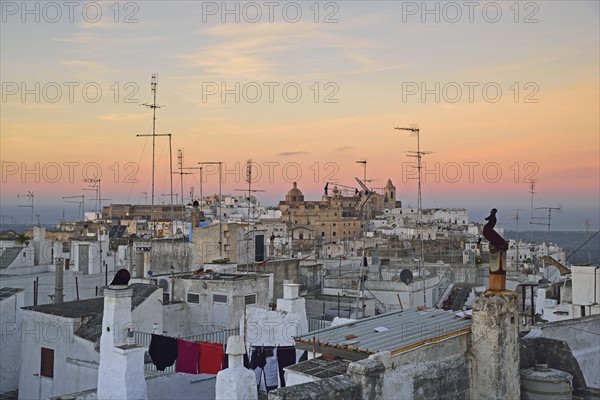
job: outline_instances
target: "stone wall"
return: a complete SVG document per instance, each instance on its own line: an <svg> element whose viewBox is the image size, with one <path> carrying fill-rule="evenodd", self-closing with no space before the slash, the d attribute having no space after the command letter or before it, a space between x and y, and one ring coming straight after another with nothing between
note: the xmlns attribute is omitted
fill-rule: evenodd
<svg viewBox="0 0 600 400"><path fill-rule="evenodd" d="M313 264L309 265L300 265L300 277L301 291L304 292L313 290L320 289L323 272L323 268L322 264Z"/></svg>
<svg viewBox="0 0 600 400"><path fill-rule="evenodd" d="M568 347L579 364L585 378L585 382L588 387L600 388L600 342L598 338L598 332L600 332L600 315L593 315L572 320L560 321L549 323L539 325L543 337L561 340L565 341Z"/></svg>
<svg viewBox="0 0 600 400"><path fill-rule="evenodd" d="M337 376L303 384L281 388L269 392L268 400L357 400L361 398L359 395L359 385L352 381L348 375L339 375Z"/></svg>
<svg viewBox="0 0 600 400"><path fill-rule="evenodd" d="M586 388L585 378L578 363L566 342L561 340L538 337L537 338L523 339L520 342L520 356L521 360L520 365L520 369L535 367L536 364L548 364L548 367L566 372L573 376L573 386L575 390L584 389Z"/></svg>

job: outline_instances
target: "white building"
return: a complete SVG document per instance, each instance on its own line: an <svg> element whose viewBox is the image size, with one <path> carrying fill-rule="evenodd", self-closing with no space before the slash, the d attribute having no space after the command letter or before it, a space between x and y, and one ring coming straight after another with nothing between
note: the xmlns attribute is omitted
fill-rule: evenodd
<svg viewBox="0 0 600 400"><path fill-rule="evenodd" d="M20 328L22 320L21 306L23 308L24 296L22 289L4 287L0 289L0 325L1 329L0 362L0 394L10 391L18 389L20 365L16 360L20 360L21 346L21 341Z"/></svg>
<svg viewBox="0 0 600 400"><path fill-rule="evenodd" d="M19 398L28 399L39 399L96 388L98 379L99 355L99 341L101 333L104 304L104 297L99 297L86 300L36 306L23 308L23 321L19 328L19 336L22 340L20 361L21 365L19 381ZM156 286L141 284L133 284L132 315L136 331L151 332L154 326L162 331L162 290Z"/></svg>

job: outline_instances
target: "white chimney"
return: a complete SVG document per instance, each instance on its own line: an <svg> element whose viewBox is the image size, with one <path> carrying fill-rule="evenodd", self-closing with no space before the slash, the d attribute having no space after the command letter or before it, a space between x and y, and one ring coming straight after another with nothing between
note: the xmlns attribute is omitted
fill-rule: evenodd
<svg viewBox="0 0 600 400"><path fill-rule="evenodd" d="M228 368L221 371L217 374L215 390L215 400L228 400L232 399L247 400L256 400L258 397L256 382L256 378L254 372L248 369L243 366L243 356L246 352L244 341L241 336L229 336L227 344L228 364Z"/></svg>
<svg viewBox="0 0 600 400"><path fill-rule="evenodd" d="M288 313L293 313L300 314L299 324L297 328L297 334L303 334L308 332L308 323L305 303L305 299L299 296L300 284L284 283L284 299L277 299L277 311L284 311Z"/></svg>
<svg viewBox="0 0 600 400"><path fill-rule="evenodd" d="M125 285L110 285L104 292L104 309L102 325L102 332L100 342L100 362L98 375L97 398L102 399L147 399L147 391L144 373L144 359L145 347L134 343L127 333L133 328L131 311L132 289Z"/></svg>

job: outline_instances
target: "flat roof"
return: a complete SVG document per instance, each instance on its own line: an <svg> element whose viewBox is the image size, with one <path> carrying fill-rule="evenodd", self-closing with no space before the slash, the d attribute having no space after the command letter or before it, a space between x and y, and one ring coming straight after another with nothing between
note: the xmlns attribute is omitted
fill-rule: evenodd
<svg viewBox="0 0 600 400"><path fill-rule="evenodd" d="M70 318L76 318L89 317L75 332L76 335L93 342L100 338L104 306L104 296L84 300L59 303L53 303L35 306L23 307L24 310L28 310ZM132 310L138 306L160 287L141 283L135 283L130 285L132 289Z"/></svg>
<svg viewBox="0 0 600 400"><path fill-rule="evenodd" d="M365 358L380 351L389 351L394 355L428 344L438 342L453 337L470 333L472 322L471 318L464 318L457 316L454 312L437 309L431 309L420 311L414 308L379 315L316 331L303 335L295 337L297 348L329 354L334 354L347 359L356 360Z"/></svg>
<svg viewBox="0 0 600 400"><path fill-rule="evenodd" d="M0 289L0 301L8 298L14 295L19 292L23 291L23 289L18 288L4 287Z"/></svg>
<svg viewBox="0 0 600 400"><path fill-rule="evenodd" d="M346 374L348 366L350 362L347 360L340 359L328 360L322 356L317 358L312 359L286 367L285 370L292 371L308 375L323 379L339 375Z"/></svg>
<svg viewBox="0 0 600 400"><path fill-rule="evenodd" d="M258 277L264 277L264 274L256 273L243 274L233 273L202 272L204 273L176 276L181 279L200 280L209 280L232 281L237 280L252 279Z"/></svg>

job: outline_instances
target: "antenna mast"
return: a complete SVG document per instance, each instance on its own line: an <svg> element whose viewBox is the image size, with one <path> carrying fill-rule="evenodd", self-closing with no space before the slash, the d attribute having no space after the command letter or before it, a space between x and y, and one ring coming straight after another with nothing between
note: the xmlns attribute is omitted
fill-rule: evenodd
<svg viewBox="0 0 600 400"><path fill-rule="evenodd" d="M418 266L424 265L424 247L422 227L422 215L422 172L421 174L422 166L422 156L431 153L429 152L420 150L420 128L415 125L411 125L410 127L396 127L393 129L409 131L417 136L417 152L409 151L409 157L413 157L417 158L418 182L418 199L417 206L418 210L417 215L417 230L419 233L421 245L421 252ZM426 305L426 291L424 288L424 305ZM425 279L424 267L423 269L423 279Z"/></svg>
<svg viewBox="0 0 600 400"><path fill-rule="evenodd" d="M531 179L529 180L530 186L529 192L531 196L530 215L530 219L532 222L534 218L533 214L534 210L534 194L538 192L535 191L535 185L540 181L537 179Z"/></svg>
<svg viewBox="0 0 600 400"><path fill-rule="evenodd" d="M152 109L153 113L152 128L152 162L151 205L150 219L151 233L151 238L154 234L154 213L155 191L155 152L156 130L156 109L163 107L157 104L157 79L158 81L157 75L159 74L153 73L151 81L151 90L153 97L153 103L151 104L146 103L142 104L146 107Z"/></svg>
<svg viewBox="0 0 600 400"><path fill-rule="evenodd" d="M18 207L23 207L32 209L31 210L31 223L33 226L34 220L34 194L32 191L28 191L28 193L24 195L17 195L18 198L22 197L26 197L30 202L30 205L18 205Z"/></svg>
<svg viewBox="0 0 600 400"><path fill-rule="evenodd" d="M562 208L558 207L538 207L533 210L545 210L549 211L547 217L536 217L533 219L546 219L547 221L546 223L540 222L533 222L532 220L531 224L539 225L543 225L547 226L547 237L548 245L551 239L551 216L553 211L557 211L560 212Z"/></svg>

